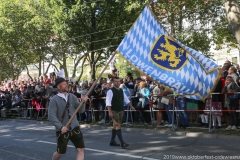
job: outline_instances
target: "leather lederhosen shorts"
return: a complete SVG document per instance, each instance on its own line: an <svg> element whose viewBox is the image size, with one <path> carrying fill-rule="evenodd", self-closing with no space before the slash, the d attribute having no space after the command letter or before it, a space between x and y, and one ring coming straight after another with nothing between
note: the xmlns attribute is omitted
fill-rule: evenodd
<svg viewBox="0 0 240 160"><path fill-rule="evenodd" d="M61 154L62 154L66 153L68 141L71 140L71 141L77 149L78 148L85 148L82 132L81 133L80 127L75 127L74 129L63 134L60 131L56 132L57 140L57 152Z"/></svg>
<svg viewBox="0 0 240 160"><path fill-rule="evenodd" d="M114 125L121 124L122 123L123 115L123 111L112 111L113 117L112 116L113 123Z"/></svg>

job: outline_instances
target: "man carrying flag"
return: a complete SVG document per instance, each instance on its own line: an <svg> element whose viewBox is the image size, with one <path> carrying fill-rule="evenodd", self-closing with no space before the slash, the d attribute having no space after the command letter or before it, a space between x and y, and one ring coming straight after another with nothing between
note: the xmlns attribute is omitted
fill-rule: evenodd
<svg viewBox="0 0 240 160"><path fill-rule="evenodd" d="M65 79L60 77L55 80L55 86L58 90L58 94L51 98L50 103L49 101L48 117L49 121L54 125L56 129L57 145L57 150L53 155L52 160L58 160L62 155L66 153L68 141L71 140L75 147L76 147L77 153L76 159L79 160L83 160L84 158L84 149L85 147L82 133L79 126L79 123L76 116L74 118L69 127L67 126L66 125L69 120L73 114L73 113L79 105L79 102L76 96L70 93L68 93L68 85ZM82 98L85 103L88 99L88 96L86 96ZM85 109L83 106L80 111L82 113Z"/></svg>

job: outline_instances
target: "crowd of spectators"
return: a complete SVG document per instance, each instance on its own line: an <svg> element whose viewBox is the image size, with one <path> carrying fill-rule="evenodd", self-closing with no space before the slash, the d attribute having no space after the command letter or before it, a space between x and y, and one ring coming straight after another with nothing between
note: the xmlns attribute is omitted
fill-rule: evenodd
<svg viewBox="0 0 240 160"><path fill-rule="evenodd" d="M234 101L230 95L213 95L212 99L208 98L205 102L187 99L185 96L179 96L175 99L168 95L173 93L172 91L162 85L150 80L147 76L133 78L132 74L128 73L126 77L122 78L120 87L129 98L136 110L133 112L129 110L126 104L123 106L125 111L123 119L123 123L145 125L154 124L157 126L171 127L177 121L179 126L185 128L194 123L208 128L209 124L216 129L221 128L224 122L227 126L226 130L236 130L238 126L238 113L229 111L224 112L224 110L237 110L239 107L239 98L235 97ZM14 108L18 108L22 109L21 118L26 119L32 119L47 118L47 110L49 101L57 92L56 88L53 88L56 76L53 72L49 77L46 75L38 79L36 78L20 81L2 81L0 89L1 96L0 100L1 118L6 119L6 111ZM79 120L79 121L104 123L110 123L111 121L106 110L105 99L107 91L112 87L111 79L101 78L89 95L89 101L84 104L85 112L82 114L77 115ZM214 92L236 92L240 91L239 85L240 81L238 72L240 71L239 65L234 66L230 61L226 61L222 68L222 74L220 79L215 88ZM95 80L83 80L81 83L68 81L68 92L72 93L80 99L85 96ZM204 109L210 109L210 105L211 103L214 110L219 110L219 112L213 112L212 121L213 122L209 122L209 112L203 112ZM189 112L179 111L174 113L171 111L174 106L179 110L189 110ZM151 109L155 112L150 112ZM194 111L195 110L202 110L200 111Z"/></svg>

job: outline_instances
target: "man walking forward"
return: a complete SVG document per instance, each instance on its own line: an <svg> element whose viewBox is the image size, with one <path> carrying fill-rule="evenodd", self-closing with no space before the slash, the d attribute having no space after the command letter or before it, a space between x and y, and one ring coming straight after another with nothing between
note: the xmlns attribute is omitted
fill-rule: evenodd
<svg viewBox="0 0 240 160"><path fill-rule="evenodd" d="M113 122L112 136L111 139L110 146L120 146L120 144L116 143L115 140L116 135L117 135L121 143L121 147L124 148L128 147L130 145L123 141L121 130L121 126L123 115L123 110L124 102L134 110L136 110L135 109L130 102L127 96L126 96L121 88L119 88L120 84L120 80L118 77L114 77L113 80L113 82L114 86L107 92L106 101L106 105L108 109L109 113L109 116L112 118Z"/></svg>

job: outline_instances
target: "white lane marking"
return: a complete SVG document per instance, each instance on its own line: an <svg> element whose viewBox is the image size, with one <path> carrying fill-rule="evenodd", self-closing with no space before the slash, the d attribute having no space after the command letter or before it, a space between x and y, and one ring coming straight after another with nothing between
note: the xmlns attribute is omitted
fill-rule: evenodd
<svg viewBox="0 0 240 160"><path fill-rule="evenodd" d="M122 156L124 156L128 157L141 159L148 160L158 160L160 159L156 159L147 157L138 156L127 154L118 153L114 152L107 151L94 149L88 148L84 148L85 150L97 152L111 154ZM52 144L56 145L56 143L44 141L36 141L42 143ZM75 148L73 145L68 145L68 147Z"/></svg>
<svg viewBox="0 0 240 160"><path fill-rule="evenodd" d="M12 154L17 155L17 156L27 158L27 159L38 160L38 159L32 157L26 156L25 155L16 153L8 150L0 149L0 151L1 151Z"/></svg>

